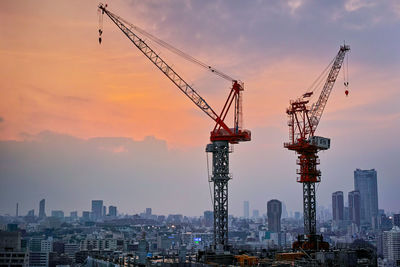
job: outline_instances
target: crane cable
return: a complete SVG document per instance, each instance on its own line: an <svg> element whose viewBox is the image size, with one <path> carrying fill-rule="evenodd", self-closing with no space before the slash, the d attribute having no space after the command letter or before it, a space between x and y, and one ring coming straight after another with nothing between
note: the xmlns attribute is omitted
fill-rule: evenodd
<svg viewBox="0 0 400 267"><path fill-rule="evenodd" d="M211 180L209 168L209 160L208 153L206 152L207 168L207 175L209 188L210 196L211 204L212 208L214 204L213 202L214 202L212 194L211 185Z"/></svg>
<svg viewBox="0 0 400 267"><path fill-rule="evenodd" d="M314 96L314 92L318 89L321 88L322 83L325 81L329 71L332 65L336 59L336 55L327 66L321 73L317 78L311 85L307 90L307 93L313 93L312 96Z"/></svg>
<svg viewBox="0 0 400 267"><path fill-rule="evenodd" d="M104 11L121 21L130 26L129 30L135 30L140 33L152 40L154 42L168 50L173 53L183 58L188 61L198 65L210 71L216 75L229 81L237 81L228 75L201 61L186 53L179 49L160 39L149 33L143 29L133 24L118 16L107 10ZM98 20L101 25L99 31L99 33L102 28L102 18ZM99 16L103 17L103 11Z"/></svg>

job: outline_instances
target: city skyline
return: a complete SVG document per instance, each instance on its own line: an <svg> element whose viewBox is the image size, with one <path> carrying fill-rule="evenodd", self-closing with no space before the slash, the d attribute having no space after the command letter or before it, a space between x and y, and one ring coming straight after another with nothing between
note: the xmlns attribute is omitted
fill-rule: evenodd
<svg viewBox="0 0 400 267"><path fill-rule="evenodd" d="M0 213L15 214L15 204L19 203L19 214L25 214L34 207L36 215L39 200L45 198L47 215L53 210L91 210L89 200L100 199L118 207L118 211L130 213L151 206L155 213L181 213L194 216L212 208L210 198L204 149L209 140L209 132L213 126L210 120L200 112L134 48L109 21L105 22L102 46L98 44L96 0L72 4L68 1L29 3L2 1L0 13L2 39L0 53L4 63L0 68L3 91L0 108ZM177 2L112 2L110 9L159 37L207 63L244 81L244 123L253 132L253 141L235 146L231 159L232 179L229 190L229 211L237 216L243 213L242 201L249 200L251 208L264 213L267 200L278 199L285 202L289 211L302 211L301 185L296 182L296 156L283 148L283 142L289 140L285 110L290 100L300 96L323 70L345 40L352 47L349 55L350 93L346 98L341 73L335 86L316 134L331 138L331 150L320 153L322 178L317 194L317 205L330 207L332 189L348 193L353 186L354 169L376 169L378 173L379 208L399 213L397 189L400 185L397 167L399 143L394 141L400 132L399 89L400 53L397 47L399 40L400 7L395 1L368 1L364 3L348 0L325 4L301 1L257 2L245 4L236 1L200 4L195 1L181 5ZM230 84L221 82L185 62L172 57L169 61L191 82L213 107L219 107L227 94Z"/></svg>

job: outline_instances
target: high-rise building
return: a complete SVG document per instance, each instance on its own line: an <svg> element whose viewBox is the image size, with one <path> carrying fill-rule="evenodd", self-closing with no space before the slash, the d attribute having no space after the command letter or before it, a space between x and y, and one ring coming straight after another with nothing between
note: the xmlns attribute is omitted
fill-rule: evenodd
<svg viewBox="0 0 400 267"><path fill-rule="evenodd" d="M400 214L394 214L393 217L393 225L399 227L400 227Z"/></svg>
<svg viewBox="0 0 400 267"><path fill-rule="evenodd" d="M51 216L54 217L62 219L64 218L64 212L61 210L55 210L51 211Z"/></svg>
<svg viewBox="0 0 400 267"><path fill-rule="evenodd" d="M103 210L103 200L92 200L92 215L94 220L96 220L102 218Z"/></svg>
<svg viewBox="0 0 400 267"><path fill-rule="evenodd" d="M148 217L152 215L152 209L150 208L146 208L145 213L147 217Z"/></svg>
<svg viewBox="0 0 400 267"><path fill-rule="evenodd" d="M255 219L259 218L259 210L255 209L254 208L252 215L253 218Z"/></svg>
<svg viewBox="0 0 400 267"><path fill-rule="evenodd" d="M109 214L107 215L114 217L118 216L117 215L117 207L115 206L109 206Z"/></svg>
<svg viewBox="0 0 400 267"><path fill-rule="evenodd" d="M30 210L29 209L27 216L30 217L34 217L34 209Z"/></svg>
<svg viewBox="0 0 400 267"><path fill-rule="evenodd" d="M344 219L344 205L343 192L341 191L337 191L332 194L332 208L333 220L337 222L345 220Z"/></svg>
<svg viewBox="0 0 400 267"><path fill-rule="evenodd" d="M280 232L281 230L281 222L282 206L281 202L278 200L275 199L268 201L267 206L268 228L270 232Z"/></svg>
<svg viewBox="0 0 400 267"><path fill-rule="evenodd" d="M361 213L360 204L360 192L355 190L348 193L349 214L349 220L356 224L356 225L360 226L360 211Z"/></svg>
<svg viewBox="0 0 400 267"><path fill-rule="evenodd" d="M243 214L244 218L248 219L249 217L249 201L244 201L244 212Z"/></svg>
<svg viewBox="0 0 400 267"><path fill-rule="evenodd" d="M214 214L213 211L204 211L204 222L206 227L212 227L213 225Z"/></svg>
<svg viewBox="0 0 400 267"><path fill-rule="evenodd" d="M91 220L90 219L90 211L82 211L82 220L87 221Z"/></svg>
<svg viewBox="0 0 400 267"><path fill-rule="evenodd" d="M41 219L46 217L45 208L45 199L43 199L40 201L39 208L39 218Z"/></svg>
<svg viewBox="0 0 400 267"><path fill-rule="evenodd" d="M378 206L377 176L377 173L375 169L367 170L356 169L354 172L354 189L360 192L360 218L361 224L368 224L373 226L373 228L377 228Z"/></svg>
<svg viewBox="0 0 400 267"><path fill-rule="evenodd" d="M389 231L384 231L383 234L383 250L384 258L396 262L396 261L400 261L400 228L396 226L395 226Z"/></svg>

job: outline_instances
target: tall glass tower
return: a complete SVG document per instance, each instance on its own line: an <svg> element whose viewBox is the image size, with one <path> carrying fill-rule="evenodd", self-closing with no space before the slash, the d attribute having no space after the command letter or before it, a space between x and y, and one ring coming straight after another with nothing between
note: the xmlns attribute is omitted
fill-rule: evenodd
<svg viewBox="0 0 400 267"><path fill-rule="evenodd" d="M372 226L373 228L377 228L378 204L377 179L377 173L375 169L367 170L356 169L354 172L354 186L355 190L360 192L360 219L362 225L368 224Z"/></svg>

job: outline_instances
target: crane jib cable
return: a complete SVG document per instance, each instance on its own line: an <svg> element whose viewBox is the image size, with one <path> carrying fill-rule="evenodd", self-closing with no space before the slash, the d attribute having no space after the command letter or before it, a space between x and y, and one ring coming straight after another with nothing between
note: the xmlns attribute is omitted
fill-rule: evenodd
<svg viewBox="0 0 400 267"><path fill-rule="evenodd" d="M211 72L216 75L229 81L237 81L237 80L228 75L205 63L199 60L177 48L162 40L141 28L131 23L120 17L105 9L104 8L105 11L114 17L118 18L118 20L119 20L130 26L131 27L127 27L131 30L135 30L150 39L154 42L175 54L190 62L210 71Z"/></svg>

